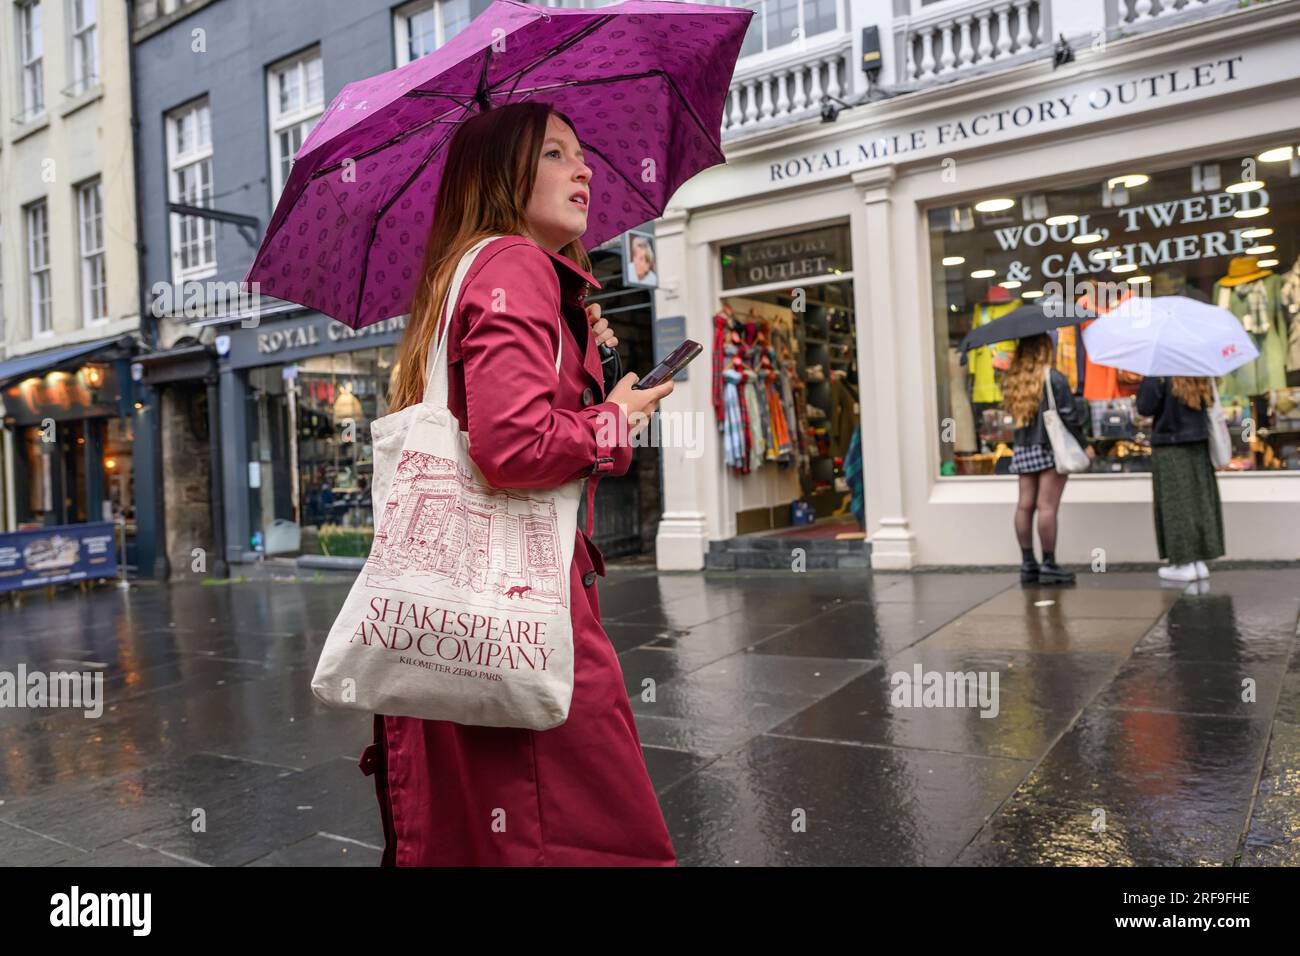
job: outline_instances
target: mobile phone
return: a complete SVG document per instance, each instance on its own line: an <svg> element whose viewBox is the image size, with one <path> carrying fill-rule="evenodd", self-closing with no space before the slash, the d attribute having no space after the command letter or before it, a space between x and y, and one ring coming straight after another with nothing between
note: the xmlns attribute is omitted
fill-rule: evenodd
<svg viewBox="0 0 1300 956"><path fill-rule="evenodd" d="M662 384L670 379L702 352L703 346L697 342L688 339L647 374L631 386L634 390L653 387Z"/></svg>

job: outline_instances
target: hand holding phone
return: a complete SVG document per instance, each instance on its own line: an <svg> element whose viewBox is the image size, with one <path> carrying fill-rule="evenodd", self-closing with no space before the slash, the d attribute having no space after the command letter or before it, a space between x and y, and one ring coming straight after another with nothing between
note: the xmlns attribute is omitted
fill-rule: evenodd
<svg viewBox="0 0 1300 956"><path fill-rule="evenodd" d="M654 387L674 378L677 373L702 352L703 346L692 340L687 339L643 378L639 379L631 388L638 389L645 389Z"/></svg>

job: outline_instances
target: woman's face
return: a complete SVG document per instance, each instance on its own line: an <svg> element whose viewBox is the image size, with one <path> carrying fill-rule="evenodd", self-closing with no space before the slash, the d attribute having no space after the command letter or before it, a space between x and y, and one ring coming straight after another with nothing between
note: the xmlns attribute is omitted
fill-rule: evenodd
<svg viewBox="0 0 1300 956"><path fill-rule="evenodd" d="M633 263L636 274L638 278L643 278L649 270L650 266L646 250L644 246L636 245L633 250Z"/></svg>
<svg viewBox="0 0 1300 956"><path fill-rule="evenodd" d="M584 163L582 151L572 130L563 120L553 114L548 117L546 133L538 163L535 185L525 211L527 232L540 245L554 252L583 235L587 229L591 169Z"/></svg>

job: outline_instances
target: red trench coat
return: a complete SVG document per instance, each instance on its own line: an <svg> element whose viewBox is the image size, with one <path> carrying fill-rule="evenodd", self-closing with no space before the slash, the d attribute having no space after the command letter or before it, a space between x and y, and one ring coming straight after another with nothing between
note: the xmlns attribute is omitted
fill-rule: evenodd
<svg viewBox="0 0 1300 956"><path fill-rule="evenodd" d="M604 574L603 556L579 527L570 570L574 657L574 690L567 722L547 731L477 726L384 715L375 716L375 742L362 754L361 771L374 774L386 841L383 866L550 866L676 865L675 854L645 764L616 652L602 628L595 578ZM592 474L625 474L631 462L632 447L598 444L609 436L596 415L604 411L625 419L616 403L605 402L599 354L583 310L584 282L599 288L597 281L565 257L549 252L523 236L505 236L488 243L467 273L449 337L449 407L470 437L471 456L489 482L498 487L552 487ZM560 334L565 336L558 382L554 361ZM588 513L597 477L589 481Z"/></svg>

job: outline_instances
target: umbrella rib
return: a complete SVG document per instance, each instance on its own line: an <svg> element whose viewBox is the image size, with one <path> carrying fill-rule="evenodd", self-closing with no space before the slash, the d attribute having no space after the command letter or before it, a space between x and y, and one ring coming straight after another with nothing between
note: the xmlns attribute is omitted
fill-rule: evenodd
<svg viewBox="0 0 1300 956"><path fill-rule="evenodd" d="M433 145L422 160L388 201L382 205L371 219L370 228L362 258L362 271L357 293L355 319L359 328L364 288L368 274L368 260L377 232L379 224L385 214L397 200L405 189L409 187L426 167L432 158L447 140L448 136Z"/></svg>
<svg viewBox="0 0 1300 956"><path fill-rule="evenodd" d="M562 53L583 39L587 37L611 21L615 19L614 15L607 14L588 26L583 28L556 46L547 50L536 60L519 68L515 73L506 75L495 83L489 85L489 89L494 89L505 85L513 79L516 86L523 76L540 66L542 62ZM507 95L514 95L513 86Z"/></svg>
<svg viewBox="0 0 1300 956"><path fill-rule="evenodd" d="M347 157L313 172L310 178L314 180L324 174L341 168L344 162L349 159L355 162L367 157L429 128L448 122L443 116L420 123L415 126L353 156ZM463 110L468 108L467 104L463 104L459 107Z"/></svg>

